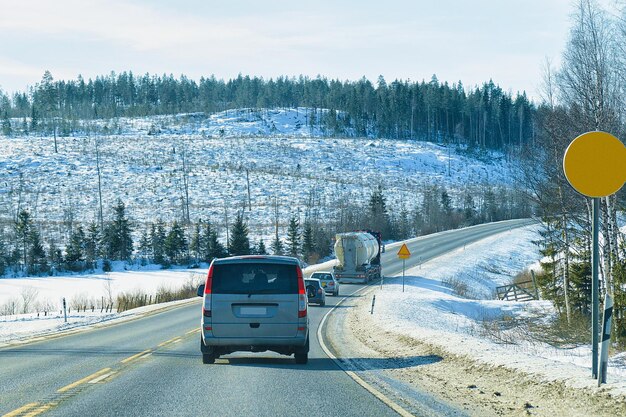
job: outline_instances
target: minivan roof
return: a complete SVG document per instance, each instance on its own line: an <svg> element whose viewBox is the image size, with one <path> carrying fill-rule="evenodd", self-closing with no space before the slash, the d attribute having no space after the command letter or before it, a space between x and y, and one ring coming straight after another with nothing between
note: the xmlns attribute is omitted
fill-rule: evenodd
<svg viewBox="0 0 626 417"><path fill-rule="evenodd" d="M296 258L287 256L269 255L245 255L243 256L236 256L225 258L219 258L214 260L213 263L216 264L230 263L247 262L277 263L286 264L291 264L300 266L300 261Z"/></svg>

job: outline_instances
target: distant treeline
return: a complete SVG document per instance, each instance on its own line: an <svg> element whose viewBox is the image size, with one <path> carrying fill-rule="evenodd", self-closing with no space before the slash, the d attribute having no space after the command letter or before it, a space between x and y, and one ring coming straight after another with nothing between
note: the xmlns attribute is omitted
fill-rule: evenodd
<svg viewBox="0 0 626 417"><path fill-rule="evenodd" d="M34 132L48 134L69 134L75 125L69 121L159 115L193 112L211 113L238 108L308 107L314 115L316 109L330 109L323 118L311 117L306 123L322 127L330 135L422 140L462 144L472 147L500 149L532 142L535 134L534 121L535 108L523 92L514 96L505 92L491 81L479 87L467 89L460 82L450 85L446 82L441 83L434 75L428 83L397 80L388 83L381 75L375 85L365 78L355 81L330 80L324 77L282 77L266 80L256 77L242 76L226 81L214 77L202 78L197 82L183 75L177 79L170 75L159 76L147 74L139 76L126 72L85 80L80 76L75 80L55 80L47 70L41 81L27 92L19 92L10 97L0 91L0 115L2 131L6 135ZM17 126L11 124L8 118L21 118L22 122Z"/></svg>
<svg viewBox="0 0 626 417"><path fill-rule="evenodd" d="M111 270L111 261L124 261L143 265L159 264L166 268L175 265L198 266L220 257L251 254L274 254L294 256L309 263L314 263L332 254L334 235L339 232L367 229L381 231L385 240L397 240L480 223L530 216L531 209L522 193L510 190L485 188L475 195L466 192L456 207L445 188L434 186L425 191L422 204L410 210L404 208L397 212L390 211L382 188L373 191L368 200L363 202L345 202L335 217L325 219L291 213L283 215L283 220L289 218L286 232L276 227L274 236L267 242L250 236L245 210L240 210L232 223L226 225L213 219L199 219L194 222L175 222L168 224L161 220L141 226L132 221L123 202L119 200L111 210L111 215L101 223L82 224L69 221L62 236L44 235L43 229L27 209L21 209L11 227L0 226L0 276L49 275L71 271ZM226 241L221 239L228 229Z"/></svg>

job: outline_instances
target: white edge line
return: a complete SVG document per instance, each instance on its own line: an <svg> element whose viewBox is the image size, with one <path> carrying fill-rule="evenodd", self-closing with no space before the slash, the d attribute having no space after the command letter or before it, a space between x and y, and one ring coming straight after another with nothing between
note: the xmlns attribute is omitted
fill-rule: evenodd
<svg viewBox="0 0 626 417"><path fill-rule="evenodd" d="M318 342L328 357L332 359L347 375L373 395L379 400L403 417L413 417L415 416L400 406L375 388L360 377L353 371L348 370L342 363L330 350L325 343L322 336L322 330L325 324L327 317L342 303L348 298L345 295L341 300L326 313L322 319L318 327L317 334ZM374 287L366 286L351 293L350 296L367 289L376 288Z"/></svg>

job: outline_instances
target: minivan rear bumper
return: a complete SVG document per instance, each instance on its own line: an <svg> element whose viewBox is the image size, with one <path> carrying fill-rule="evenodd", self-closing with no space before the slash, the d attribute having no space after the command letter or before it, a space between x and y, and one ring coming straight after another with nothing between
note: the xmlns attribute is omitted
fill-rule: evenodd
<svg viewBox="0 0 626 417"><path fill-rule="evenodd" d="M308 336L308 331L299 331L295 337L260 337L246 338L214 337L211 331L203 331L203 339L205 346L236 346L240 347L267 346L284 346L303 347L306 343ZM244 351L248 349L240 349Z"/></svg>

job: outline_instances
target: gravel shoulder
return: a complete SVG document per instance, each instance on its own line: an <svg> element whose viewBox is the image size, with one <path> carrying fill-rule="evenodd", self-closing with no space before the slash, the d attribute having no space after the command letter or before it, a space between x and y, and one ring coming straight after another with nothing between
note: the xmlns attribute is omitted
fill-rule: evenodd
<svg viewBox="0 0 626 417"><path fill-rule="evenodd" d="M578 415L599 416L611 416L626 415L626 398L614 396L602 388L594 389L570 387L559 381L542 381L540 377L504 367L482 363L474 358L451 353L417 335L410 337L384 329L376 322L376 314L370 314L371 302L371 293L365 296L353 296L348 298L329 316L325 334L327 344L346 368L352 370L409 412L419 415L524 416L528 415L553 417Z"/></svg>

